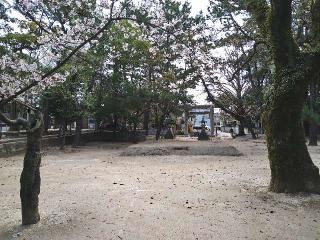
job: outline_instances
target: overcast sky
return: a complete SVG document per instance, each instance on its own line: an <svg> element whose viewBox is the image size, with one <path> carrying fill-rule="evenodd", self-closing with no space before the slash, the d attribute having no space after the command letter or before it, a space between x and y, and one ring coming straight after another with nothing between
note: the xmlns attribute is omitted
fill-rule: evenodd
<svg viewBox="0 0 320 240"><path fill-rule="evenodd" d="M199 12L201 10L205 12L206 11L209 4L209 0L189 0L190 3L191 1L193 14L195 14ZM181 0L183 1L185 0Z"/></svg>

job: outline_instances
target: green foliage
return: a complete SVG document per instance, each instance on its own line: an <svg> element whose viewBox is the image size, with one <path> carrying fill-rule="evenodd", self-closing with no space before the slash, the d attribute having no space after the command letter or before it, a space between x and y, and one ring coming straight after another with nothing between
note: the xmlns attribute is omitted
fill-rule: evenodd
<svg viewBox="0 0 320 240"><path fill-rule="evenodd" d="M68 77L68 80L63 83L48 89L41 95L40 105L47 110L50 116L59 124L69 124L84 116L86 113L86 108L81 98L81 92L83 91L81 82L76 76Z"/></svg>

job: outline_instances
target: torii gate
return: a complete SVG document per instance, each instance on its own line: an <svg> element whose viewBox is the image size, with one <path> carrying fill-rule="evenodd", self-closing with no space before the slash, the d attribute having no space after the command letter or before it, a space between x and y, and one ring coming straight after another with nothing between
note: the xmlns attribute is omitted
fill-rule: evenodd
<svg viewBox="0 0 320 240"><path fill-rule="evenodd" d="M184 117L185 126L184 129L184 135L187 136L188 136L188 120L190 115L190 111L191 113L193 109L198 109L209 110L202 113L209 113L210 123L210 134L212 137L215 136L215 130L214 113L214 105L194 105L192 106L185 106Z"/></svg>

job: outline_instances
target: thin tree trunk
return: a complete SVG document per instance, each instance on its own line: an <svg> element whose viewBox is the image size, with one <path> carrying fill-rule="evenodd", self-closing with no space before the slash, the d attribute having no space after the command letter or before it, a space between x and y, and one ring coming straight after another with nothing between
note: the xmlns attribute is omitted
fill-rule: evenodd
<svg viewBox="0 0 320 240"><path fill-rule="evenodd" d="M64 150L66 142L66 132L67 128L66 130L67 127L66 122L63 120L60 126L59 136L60 138L60 150Z"/></svg>
<svg viewBox="0 0 320 240"><path fill-rule="evenodd" d="M17 119L18 115L17 108L17 104L15 101L9 104L10 108L10 118L13 119ZM11 125L9 128L10 131L19 131L19 126L15 125Z"/></svg>
<svg viewBox="0 0 320 240"><path fill-rule="evenodd" d="M77 119L76 124L75 134L74 138L73 147L76 147L81 145L81 140L82 124L82 119L81 117Z"/></svg>
<svg viewBox="0 0 320 240"><path fill-rule="evenodd" d="M21 201L22 223L23 225L36 224L40 219L38 208L38 196L40 192L40 185L41 181L40 176L41 150L41 143L43 128L43 118L41 113L36 110L36 112L30 116L29 120L21 118L17 118L16 120L11 120L6 117L1 111L0 114L0 120L4 122L10 126L23 126L27 131L27 146L25 155L24 159L23 168L20 179L20 195Z"/></svg>
<svg viewBox="0 0 320 240"><path fill-rule="evenodd" d="M41 114L37 114L36 118L31 123L31 129L27 131L27 147L24 160L23 169L20 180L21 187L20 192L22 215L22 224L24 225L35 224L40 220L40 216L38 206L39 201L38 196L40 192L40 188L41 180L40 175L41 153L41 143L43 128L43 120Z"/></svg>
<svg viewBox="0 0 320 240"><path fill-rule="evenodd" d="M118 123L118 118L115 114L115 116L113 120L113 139L116 140L117 139L117 135Z"/></svg>
<svg viewBox="0 0 320 240"><path fill-rule="evenodd" d="M253 139L257 139L257 134L255 132L254 128L250 125L249 124L248 129Z"/></svg>
<svg viewBox="0 0 320 240"><path fill-rule="evenodd" d="M150 111L148 110L144 112L144 119L143 123L144 127L143 125L145 131L145 135L148 136L149 132L149 125L150 115Z"/></svg>
<svg viewBox="0 0 320 240"><path fill-rule="evenodd" d="M160 138L162 128L166 115L162 115L160 118L159 120L158 118L157 124L156 139L157 140L161 139Z"/></svg>
<svg viewBox="0 0 320 240"><path fill-rule="evenodd" d="M132 135L132 139L131 139L133 143L137 143L138 141L137 126L138 125L136 121L135 121L133 125L133 131L131 137Z"/></svg>

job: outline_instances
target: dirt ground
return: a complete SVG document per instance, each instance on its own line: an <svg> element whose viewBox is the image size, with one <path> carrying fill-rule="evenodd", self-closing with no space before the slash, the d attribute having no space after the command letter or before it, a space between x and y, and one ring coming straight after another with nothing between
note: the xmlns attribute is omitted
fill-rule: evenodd
<svg viewBox="0 0 320 240"><path fill-rule="evenodd" d="M0 159L0 239L51 240L82 240L86 239L143 240L163 239L167 240L212 239L222 240L243 239L289 239L320 239L320 196L301 194L297 195L275 194L267 191L270 174L267 157L266 146L263 140L254 141L244 138L232 140L228 139L209 143L229 146L233 146L241 152L242 156L187 155L174 155L122 156L129 144L93 143L80 149L64 151L50 150L43 159L41 170L42 180L40 199L41 223L28 227L22 227L20 218L19 179L23 155L5 159ZM320 147L308 148L315 163L320 167ZM183 143L190 146L200 146L205 143L191 142ZM162 146L174 146L175 141L161 142ZM137 147L146 145L155 146L154 141L132 146Z"/></svg>

